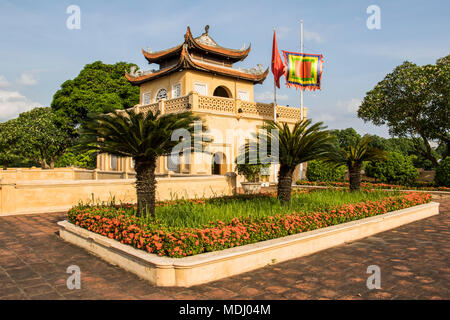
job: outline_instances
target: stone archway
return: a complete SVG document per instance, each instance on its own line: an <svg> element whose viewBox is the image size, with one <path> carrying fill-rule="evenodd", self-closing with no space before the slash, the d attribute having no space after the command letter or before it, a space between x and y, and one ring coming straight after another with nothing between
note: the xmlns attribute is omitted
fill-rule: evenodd
<svg viewBox="0 0 450 320"><path fill-rule="evenodd" d="M217 87L216 87L213 93L213 96L223 97L228 98L232 98L232 96L231 92L227 87L223 86L219 86Z"/></svg>
<svg viewBox="0 0 450 320"><path fill-rule="evenodd" d="M221 152L217 152L213 154L212 161L212 174L215 175L225 175L227 172L227 165L226 156Z"/></svg>

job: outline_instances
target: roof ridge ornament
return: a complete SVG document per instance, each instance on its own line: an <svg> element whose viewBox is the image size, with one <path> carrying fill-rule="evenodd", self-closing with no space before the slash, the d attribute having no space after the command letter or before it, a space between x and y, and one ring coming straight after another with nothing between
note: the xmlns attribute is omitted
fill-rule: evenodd
<svg viewBox="0 0 450 320"><path fill-rule="evenodd" d="M264 69L262 64L257 64L257 66L252 68L239 68L238 70L242 72L255 75L259 75L264 73Z"/></svg>
<svg viewBox="0 0 450 320"><path fill-rule="evenodd" d="M210 26L208 25L206 25L205 28L205 33L203 34L208 34Z"/></svg>
<svg viewBox="0 0 450 320"><path fill-rule="evenodd" d="M187 30L184 37L185 39L185 44L189 38L189 35L193 36L192 35L189 25L188 27L187 25Z"/></svg>
<svg viewBox="0 0 450 320"><path fill-rule="evenodd" d="M151 69L153 70L140 70L139 67L133 66L131 66L129 74L127 71L126 71L130 76L136 78L144 75L148 75L153 73L157 70Z"/></svg>

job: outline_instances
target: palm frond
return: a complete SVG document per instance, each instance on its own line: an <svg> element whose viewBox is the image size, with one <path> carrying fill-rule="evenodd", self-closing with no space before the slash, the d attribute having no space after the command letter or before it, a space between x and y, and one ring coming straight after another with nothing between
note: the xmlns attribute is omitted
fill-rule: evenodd
<svg viewBox="0 0 450 320"><path fill-rule="evenodd" d="M185 150L189 149L191 150L198 149L193 143L194 135L203 134L207 128L203 125L200 133L194 132L194 123L202 120L197 116L193 115L192 112L172 113L162 115L158 112L154 114L151 112L138 112L132 108L127 110L118 110L108 114L92 114L88 115L88 119L83 125L81 132L81 145L83 150L95 150L101 153L108 153L113 155L136 158L140 157L145 158L153 158L170 154L173 148L182 142ZM185 130L189 135L189 139L181 142L178 140L172 139L173 135L177 130Z"/></svg>
<svg viewBox="0 0 450 320"><path fill-rule="evenodd" d="M322 122L312 124L311 119L297 122L293 126L286 123L277 123L273 121L266 121L262 129L266 131L255 137L256 143L247 145L245 149L246 154L250 152L260 155L258 151L261 145L267 146L267 154L270 162L278 162L283 165L294 167L299 164L305 162L315 159L319 159L325 156L331 146L332 139ZM264 159L259 160L264 163Z"/></svg>

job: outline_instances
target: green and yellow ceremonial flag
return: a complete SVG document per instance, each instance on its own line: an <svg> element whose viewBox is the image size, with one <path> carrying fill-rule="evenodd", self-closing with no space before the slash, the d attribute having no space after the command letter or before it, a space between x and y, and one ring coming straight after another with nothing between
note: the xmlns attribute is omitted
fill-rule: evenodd
<svg viewBox="0 0 450 320"><path fill-rule="evenodd" d="M291 87L299 88L302 90L314 90L321 89L321 80L323 59L322 55L316 54L297 53L293 52L282 51L285 60L286 70L286 86Z"/></svg>

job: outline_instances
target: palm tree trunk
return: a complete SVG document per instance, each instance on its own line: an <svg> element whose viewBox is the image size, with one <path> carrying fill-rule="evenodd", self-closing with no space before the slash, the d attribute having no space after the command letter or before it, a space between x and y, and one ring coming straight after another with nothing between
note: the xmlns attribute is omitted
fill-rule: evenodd
<svg viewBox="0 0 450 320"><path fill-rule="evenodd" d="M352 166L350 164L349 169L349 177L350 187L350 191L358 191L360 190L361 178L361 164L357 164Z"/></svg>
<svg viewBox="0 0 450 320"><path fill-rule="evenodd" d="M155 177L156 159L135 159L136 181L137 198L138 208L138 215L143 215L145 212L150 213L153 218L155 218L155 200L156 181Z"/></svg>
<svg viewBox="0 0 450 320"><path fill-rule="evenodd" d="M292 183L294 168L285 165L281 165L279 170L278 179L278 187L277 185L278 198L281 202L287 204L290 202L291 198Z"/></svg>

